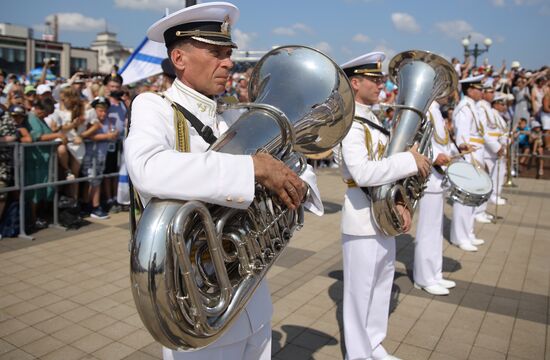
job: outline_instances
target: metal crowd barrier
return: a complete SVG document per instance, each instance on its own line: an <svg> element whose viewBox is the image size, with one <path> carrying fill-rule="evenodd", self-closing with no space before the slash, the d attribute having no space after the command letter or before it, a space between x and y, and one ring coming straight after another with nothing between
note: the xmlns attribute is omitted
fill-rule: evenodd
<svg viewBox="0 0 550 360"><path fill-rule="evenodd" d="M40 141L42 142L23 143L13 142L5 143L1 143L0 147L13 147L13 163L14 185L8 187L0 188L0 193L8 193L14 191L19 191L19 233L18 237L30 240L34 240L34 237L26 233L25 218L26 207L25 198L25 194L27 191L50 187L54 187L53 208L53 223L49 226L61 227L58 222L59 214L59 186L83 182L87 182L94 179L100 179L119 176L119 172L97 175L96 162L96 157L93 158L92 167L92 176L76 177L70 180L58 180L58 166L57 147L62 143L58 141ZM48 182L25 185L25 148L36 147L39 146L49 146L50 155L48 169ZM121 153L119 150L118 154L117 165L121 163L120 159ZM94 151L96 144L94 141ZM8 210L5 207L4 211Z"/></svg>

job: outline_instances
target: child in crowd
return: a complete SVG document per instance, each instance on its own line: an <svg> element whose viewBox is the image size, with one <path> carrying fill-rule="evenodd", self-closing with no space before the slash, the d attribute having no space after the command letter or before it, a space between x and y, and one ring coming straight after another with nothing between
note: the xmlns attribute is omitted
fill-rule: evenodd
<svg viewBox="0 0 550 360"><path fill-rule="evenodd" d="M541 178L539 177L543 175L544 161L542 157L544 151L543 136L542 128L540 122L534 120L531 124L532 130L529 136L529 141L531 144L532 154L537 157L538 169L536 178Z"/></svg>
<svg viewBox="0 0 550 360"><path fill-rule="evenodd" d="M529 127L525 118L521 118L516 129L514 136L518 142L519 154L520 154L519 159L519 166L526 166L529 160L530 149L531 147L529 140L529 135L531 131L530 127Z"/></svg>
<svg viewBox="0 0 550 360"><path fill-rule="evenodd" d="M92 109L88 110L87 114L88 132L90 133L88 137L93 142L86 142L86 149L83 164L83 172L85 176L99 176L103 174L105 167L105 163L109 142L115 140L118 135L118 131L105 131L104 123L110 105L109 100L104 97L97 97L91 102ZM101 178L99 179L94 179L89 182L89 187L87 195L88 208L91 208L90 217L98 219L108 219L109 215L104 211L100 205L100 192ZM95 174L94 171L94 162L95 164Z"/></svg>

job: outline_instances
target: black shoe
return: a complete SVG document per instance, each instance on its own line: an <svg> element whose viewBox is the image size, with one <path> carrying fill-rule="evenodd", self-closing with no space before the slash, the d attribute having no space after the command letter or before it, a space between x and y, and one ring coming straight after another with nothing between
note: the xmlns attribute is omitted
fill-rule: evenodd
<svg viewBox="0 0 550 360"><path fill-rule="evenodd" d="M111 214L115 214L120 212L121 210L121 206L117 203L115 203L110 207L109 212Z"/></svg>

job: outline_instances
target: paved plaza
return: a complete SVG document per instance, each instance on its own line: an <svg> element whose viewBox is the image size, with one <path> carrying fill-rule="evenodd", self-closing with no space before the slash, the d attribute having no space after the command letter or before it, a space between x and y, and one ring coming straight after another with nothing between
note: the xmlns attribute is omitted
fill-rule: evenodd
<svg viewBox="0 0 550 360"><path fill-rule="evenodd" d="M407 360L419 359L539 359L550 360L549 304L550 270L550 180L515 179L518 187L505 190L509 205L499 207L497 214L503 218L497 224L477 225L478 237L487 240L478 253L466 253L444 242L444 275L458 283L447 297L434 297L412 287L411 274L414 247L412 235L402 235L397 238L397 259L388 336L383 344L390 353ZM126 213L119 213L104 221L95 221L75 232L51 228L37 233L35 241L16 239L0 239L0 359L161 359L161 349L144 328L136 311L129 285L128 221ZM273 358L281 360L306 359L342 359L344 352L342 325L342 261L339 229L342 203L345 187L336 169L320 169L318 178L325 205L326 216L320 217L306 213L306 225L292 240L288 249L273 267L268 276L274 304L273 327ZM447 204L444 236L449 239L449 218L451 207ZM495 214L495 208L489 205L489 211Z"/></svg>

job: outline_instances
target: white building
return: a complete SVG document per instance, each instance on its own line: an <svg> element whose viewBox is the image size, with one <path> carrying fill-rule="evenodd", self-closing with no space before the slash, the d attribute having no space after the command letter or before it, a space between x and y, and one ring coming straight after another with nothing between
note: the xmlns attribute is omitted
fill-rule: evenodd
<svg viewBox="0 0 550 360"><path fill-rule="evenodd" d="M7 73L24 74L28 73L33 69L42 66L45 58L54 58L58 61L50 68L54 75L69 78L76 70L82 70L94 73L98 71L98 55L96 51L90 49L73 47L69 43L63 42L42 40L33 38L33 33L30 28L6 23L0 23L0 69Z"/></svg>
<svg viewBox="0 0 550 360"><path fill-rule="evenodd" d="M115 65L121 68L124 64L127 58L131 55L132 51L131 49L124 48L116 38L116 33L106 31L97 34L96 40L91 44L90 48L98 52L98 71L104 73L110 73Z"/></svg>

